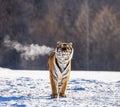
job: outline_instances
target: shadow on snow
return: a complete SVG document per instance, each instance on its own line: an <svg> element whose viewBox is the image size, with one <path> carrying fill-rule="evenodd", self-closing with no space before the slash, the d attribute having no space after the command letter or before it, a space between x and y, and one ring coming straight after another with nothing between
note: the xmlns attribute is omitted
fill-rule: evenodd
<svg viewBox="0 0 120 107"><path fill-rule="evenodd" d="M23 100L24 98L24 96L16 97L4 97L0 96L0 101L5 101L18 100Z"/></svg>

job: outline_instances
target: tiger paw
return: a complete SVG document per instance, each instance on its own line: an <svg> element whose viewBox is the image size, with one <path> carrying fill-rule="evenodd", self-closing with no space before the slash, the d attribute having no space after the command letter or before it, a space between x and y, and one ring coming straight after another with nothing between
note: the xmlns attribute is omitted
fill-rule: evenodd
<svg viewBox="0 0 120 107"><path fill-rule="evenodd" d="M66 94L60 93L60 95L58 96L65 98L67 97Z"/></svg>
<svg viewBox="0 0 120 107"><path fill-rule="evenodd" d="M58 94L53 94L52 93L51 98L58 98Z"/></svg>

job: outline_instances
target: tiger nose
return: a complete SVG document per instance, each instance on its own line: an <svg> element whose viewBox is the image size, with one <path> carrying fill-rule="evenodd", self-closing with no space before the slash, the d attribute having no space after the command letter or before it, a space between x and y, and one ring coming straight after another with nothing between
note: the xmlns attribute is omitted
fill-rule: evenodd
<svg viewBox="0 0 120 107"><path fill-rule="evenodd" d="M67 51L67 48L65 47L62 48L63 51Z"/></svg>

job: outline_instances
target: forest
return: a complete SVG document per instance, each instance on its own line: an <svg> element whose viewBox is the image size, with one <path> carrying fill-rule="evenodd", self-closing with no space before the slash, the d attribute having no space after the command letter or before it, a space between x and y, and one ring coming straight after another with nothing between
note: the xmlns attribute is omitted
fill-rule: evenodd
<svg viewBox="0 0 120 107"><path fill-rule="evenodd" d="M41 56L34 60L26 60L20 57L20 53L13 49L7 48L4 44L4 38L8 35L12 40L17 41L23 45L30 44L37 44L41 46L44 45L55 48L57 41L72 42L74 49L74 55L72 61L72 70L85 70L89 71L93 70L104 71L120 71L120 0L0 0L0 67L4 67L14 69L44 70L48 69L47 66L47 62L49 55Z"/></svg>

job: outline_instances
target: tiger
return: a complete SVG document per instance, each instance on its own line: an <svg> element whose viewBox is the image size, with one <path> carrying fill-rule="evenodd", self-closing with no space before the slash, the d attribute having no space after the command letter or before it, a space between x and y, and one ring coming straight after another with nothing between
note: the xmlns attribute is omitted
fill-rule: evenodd
<svg viewBox="0 0 120 107"><path fill-rule="evenodd" d="M51 53L50 57L48 59L48 67L50 74L50 82L52 91L51 98L52 98L66 97L66 88L68 84L70 76L71 68L71 58L72 60L74 50L71 42L68 43L59 41L58 43L57 41L57 45L53 53Z"/></svg>

